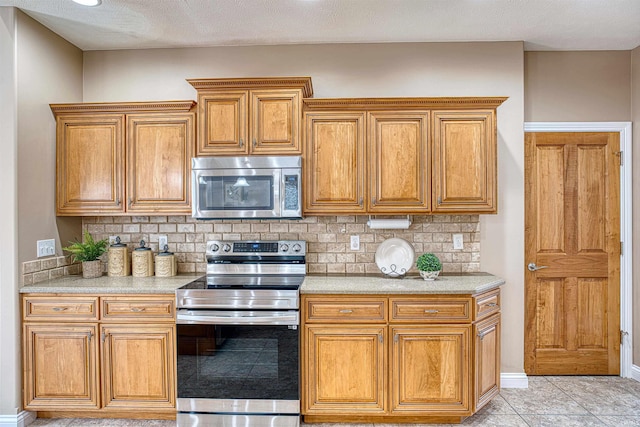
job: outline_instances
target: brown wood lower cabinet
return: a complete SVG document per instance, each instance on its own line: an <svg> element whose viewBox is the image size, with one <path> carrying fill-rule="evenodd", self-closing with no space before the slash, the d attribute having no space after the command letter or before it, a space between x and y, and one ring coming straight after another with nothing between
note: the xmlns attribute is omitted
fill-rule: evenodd
<svg viewBox="0 0 640 427"><path fill-rule="evenodd" d="M81 416L175 419L175 315L173 295L116 295L101 297L89 295L22 294L23 319L24 409L38 411L40 416ZM110 317L110 307L115 307L114 314ZM100 315L97 309L102 306Z"/></svg>
<svg viewBox="0 0 640 427"><path fill-rule="evenodd" d="M368 297L344 295L303 295L301 308L304 321L302 345L302 411L305 422L445 422L457 423L476 412L499 393L500 333L499 288L477 295L373 295ZM379 307L380 310L363 311L362 307Z"/></svg>

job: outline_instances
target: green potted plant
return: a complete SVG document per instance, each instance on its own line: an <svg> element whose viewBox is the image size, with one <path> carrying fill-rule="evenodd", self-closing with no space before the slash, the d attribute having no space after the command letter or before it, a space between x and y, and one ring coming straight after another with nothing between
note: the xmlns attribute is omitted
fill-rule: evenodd
<svg viewBox="0 0 640 427"><path fill-rule="evenodd" d="M102 276L102 263L99 257L107 251L108 240L104 239L97 241L94 240L89 232L85 229L83 242L79 241L71 242L69 246L61 248L70 253L74 262L78 261L82 262L83 278L93 278Z"/></svg>
<svg viewBox="0 0 640 427"><path fill-rule="evenodd" d="M439 274L442 269L442 265L439 259L435 254L431 253L424 253L418 257L416 265L419 271L424 280L435 280Z"/></svg>

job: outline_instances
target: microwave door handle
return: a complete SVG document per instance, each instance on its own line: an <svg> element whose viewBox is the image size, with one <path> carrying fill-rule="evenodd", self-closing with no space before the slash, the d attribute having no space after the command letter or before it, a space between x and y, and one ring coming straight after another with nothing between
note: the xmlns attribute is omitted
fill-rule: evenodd
<svg viewBox="0 0 640 427"><path fill-rule="evenodd" d="M176 324L214 324L237 325L271 325L275 324L282 325L299 325L299 312L288 312L285 314L278 313L274 314L243 312L206 312L188 311L185 313L178 312Z"/></svg>

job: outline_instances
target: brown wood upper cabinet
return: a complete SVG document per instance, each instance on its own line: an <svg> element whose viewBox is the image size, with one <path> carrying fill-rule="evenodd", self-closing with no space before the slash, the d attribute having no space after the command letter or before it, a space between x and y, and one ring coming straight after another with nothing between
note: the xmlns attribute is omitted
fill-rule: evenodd
<svg viewBox="0 0 640 427"><path fill-rule="evenodd" d="M193 100L150 103L51 104L51 108L56 117L57 131L56 160L56 214L61 216L173 213L190 213L190 163L195 143L195 113Z"/></svg>
<svg viewBox="0 0 640 427"><path fill-rule="evenodd" d="M305 152L304 157L305 181L304 210L305 215L357 214L493 213L497 211L497 188L496 109L507 98L383 98L361 99L304 99Z"/></svg>
<svg viewBox="0 0 640 427"><path fill-rule="evenodd" d="M463 111L433 111L434 132L433 145L433 170L432 209L434 213L444 212L497 213L497 151L495 116L495 110L485 110Z"/></svg>
<svg viewBox="0 0 640 427"><path fill-rule="evenodd" d="M198 91L198 104L199 126L196 156L229 155L282 155L302 153L300 131L302 116L302 98L312 96L311 77L283 77L279 78L198 79L187 80Z"/></svg>

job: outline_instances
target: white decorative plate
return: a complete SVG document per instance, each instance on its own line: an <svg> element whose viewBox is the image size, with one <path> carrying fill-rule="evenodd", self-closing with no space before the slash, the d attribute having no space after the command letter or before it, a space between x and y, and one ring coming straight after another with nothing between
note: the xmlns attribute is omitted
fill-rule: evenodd
<svg viewBox="0 0 640 427"><path fill-rule="evenodd" d="M400 276L406 274L413 265L415 258L415 252L411 244L405 240L400 238L391 238L382 242L379 246L375 254L375 261L377 265L384 274L393 277Z"/></svg>

